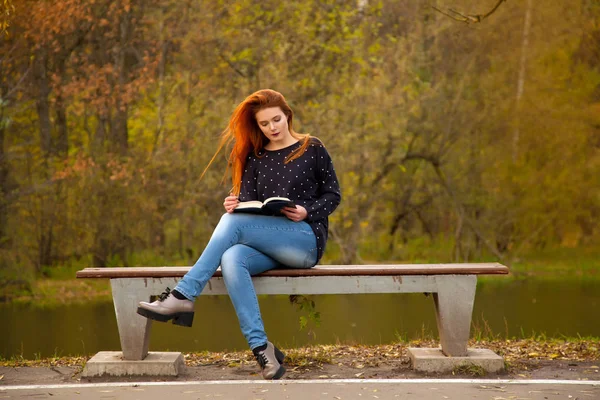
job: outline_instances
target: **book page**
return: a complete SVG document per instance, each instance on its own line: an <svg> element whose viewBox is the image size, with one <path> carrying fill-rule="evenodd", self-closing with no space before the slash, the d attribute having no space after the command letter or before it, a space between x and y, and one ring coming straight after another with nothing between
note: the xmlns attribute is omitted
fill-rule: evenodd
<svg viewBox="0 0 600 400"><path fill-rule="evenodd" d="M264 204L267 204L268 202L275 201L280 201L291 202L291 200L287 198L283 197L273 197L266 199L264 202Z"/></svg>
<svg viewBox="0 0 600 400"><path fill-rule="evenodd" d="M261 208L263 204L262 202L258 201L248 201L246 202L240 202L236 208L236 209L253 208Z"/></svg>

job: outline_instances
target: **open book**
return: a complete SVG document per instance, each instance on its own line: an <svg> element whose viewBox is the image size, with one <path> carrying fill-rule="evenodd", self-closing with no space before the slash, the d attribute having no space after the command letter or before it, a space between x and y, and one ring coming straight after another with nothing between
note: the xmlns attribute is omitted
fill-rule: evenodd
<svg viewBox="0 0 600 400"><path fill-rule="evenodd" d="M254 201L240 202L236 208L234 209L234 213L248 213L266 215L282 215L280 210L285 207L295 207L295 204L290 199L282 197L272 197L267 199L263 202L259 201Z"/></svg>

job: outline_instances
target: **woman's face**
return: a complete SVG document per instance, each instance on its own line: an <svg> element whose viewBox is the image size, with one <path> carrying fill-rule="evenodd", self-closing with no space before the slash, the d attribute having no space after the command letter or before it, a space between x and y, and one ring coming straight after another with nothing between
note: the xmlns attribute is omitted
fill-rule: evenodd
<svg viewBox="0 0 600 400"><path fill-rule="evenodd" d="M280 107L269 107L271 108L266 108L259 111L255 115L258 125L263 133L270 142L270 147L274 149L279 148L287 147L293 139L289 131L287 118L283 111Z"/></svg>

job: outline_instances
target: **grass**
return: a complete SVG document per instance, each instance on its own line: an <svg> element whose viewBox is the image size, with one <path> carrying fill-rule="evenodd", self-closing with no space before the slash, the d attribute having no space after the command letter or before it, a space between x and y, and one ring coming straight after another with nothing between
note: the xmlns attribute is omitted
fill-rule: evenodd
<svg viewBox="0 0 600 400"><path fill-rule="evenodd" d="M486 375L486 372L484 368L478 365L472 364L462 364L452 369L452 375L463 375L475 377L480 377Z"/></svg>
<svg viewBox="0 0 600 400"><path fill-rule="evenodd" d="M112 301L112 296L109 280L92 280L72 279L59 280L55 279L39 279L33 282L31 293L16 293L9 301L16 304L26 304L35 302L36 306L44 307L63 304L78 303L83 303L93 301Z"/></svg>
<svg viewBox="0 0 600 400"><path fill-rule="evenodd" d="M301 368L308 368L325 364L331 364L333 363L331 355L325 348L318 346L311 348L307 348L289 349L286 354L286 363L291 366Z"/></svg>
<svg viewBox="0 0 600 400"><path fill-rule="evenodd" d="M522 256L511 265L511 273L519 275L562 279L566 277L569 278L600 279L600 248L591 248L551 248L543 250L532 251Z"/></svg>

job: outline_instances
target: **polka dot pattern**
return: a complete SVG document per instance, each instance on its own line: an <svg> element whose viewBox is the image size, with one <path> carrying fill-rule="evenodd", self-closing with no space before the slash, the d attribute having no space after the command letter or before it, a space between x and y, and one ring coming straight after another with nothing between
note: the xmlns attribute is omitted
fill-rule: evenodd
<svg viewBox="0 0 600 400"><path fill-rule="evenodd" d="M261 150L258 156L249 154L242 179L240 201L258 200L263 201L270 197L286 197L306 208L308 214L306 221L314 231L317 240L318 260L324 252L328 234L328 217L337 207L342 199L338 181L331 158L324 146L317 138L311 138L311 142L302 156L286 164L284 163L287 156L301 145L300 141L286 148L273 151Z"/></svg>

